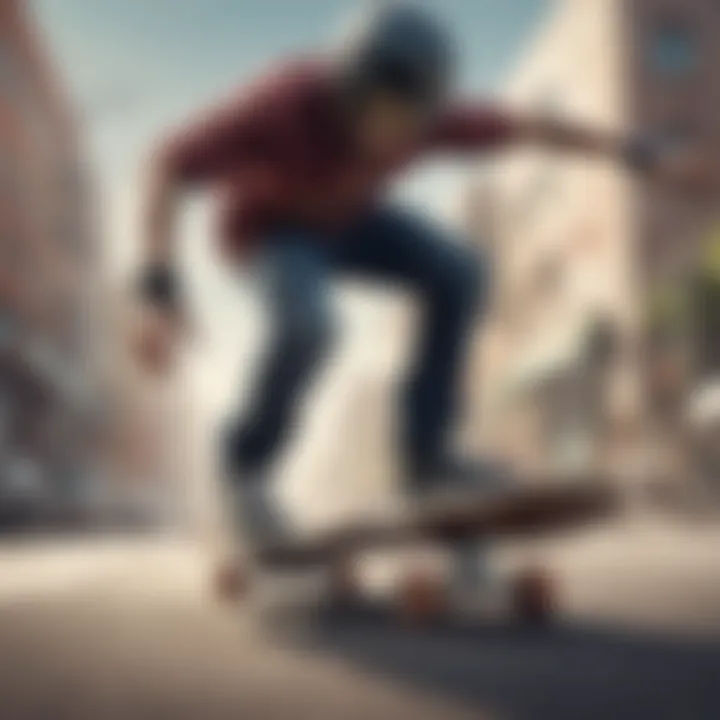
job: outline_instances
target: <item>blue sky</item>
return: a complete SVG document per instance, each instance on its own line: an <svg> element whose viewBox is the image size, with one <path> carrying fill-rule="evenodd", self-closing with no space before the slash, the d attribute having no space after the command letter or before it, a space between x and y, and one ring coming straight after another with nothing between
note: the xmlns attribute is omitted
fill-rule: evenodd
<svg viewBox="0 0 720 720"><path fill-rule="evenodd" d="M326 40L357 0L34 0L37 11L73 96L83 109L105 181L115 182L132 171L140 152L164 126L248 77L268 60L297 49L310 48ZM498 86L547 4L547 0L434 0L454 27L465 56L463 78L466 87L489 92Z"/></svg>

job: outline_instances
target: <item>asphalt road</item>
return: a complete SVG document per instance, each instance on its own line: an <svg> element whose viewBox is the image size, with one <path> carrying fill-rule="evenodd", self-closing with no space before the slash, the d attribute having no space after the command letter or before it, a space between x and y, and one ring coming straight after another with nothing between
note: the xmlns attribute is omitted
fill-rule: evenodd
<svg viewBox="0 0 720 720"><path fill-rule="evenodd" d="M372 620L306 624L300 633L271 633L242 607L222 605L208 595L202 554L192 544L166 540L40 541L0 547L0 717L4 720L122 720L254 718L329 720L352 718L376 720L490 718L709 720L720 717L720 528L678 527L643 520L631 526L596 530L537 549L557 570L561 583L564 621L555 629L534 634L506 628L462 624L452 628L420 631Z"/></svg>

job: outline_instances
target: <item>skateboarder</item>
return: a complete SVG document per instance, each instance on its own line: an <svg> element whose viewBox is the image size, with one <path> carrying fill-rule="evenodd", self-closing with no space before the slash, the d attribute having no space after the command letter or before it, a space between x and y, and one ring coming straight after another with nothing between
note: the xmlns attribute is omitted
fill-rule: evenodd
<svg viewBox="0 0 720 720"><path fill-rule="evenodd" d="M335 326L328 289L331 278L350 275L396 283L413 292L423 314L418 340L400 396L402 422L397 445L408 493L413 496L451 482L465 482L479 476L477 464L459 460L448 445L457 406L457 384L470 330L487 303L492 274L485 260L411 213L391 205L385 196L388 183L415 160L437 153L470 154L524 143L609 156L637 171L679 181L693 178L698 167L683 153L666 151L646 138L621 138L552 120L520 117L484 102L463 102L455 96L455 44L439 20L411 2L388 2L369 12L339 47L317 56L291 59L164 142L153 159L143 227L144 263L138 288L154 323L146 329L142 347L167 360L174 350L183 312L182 282L174 266L174 221L186 190L208 188L216 193L220 210L218 239L228 259L261 272L273 330L266 356L256 369L250 402L229 426L221 445L229 487L249 540L257 545L275 539L283 526L275 521L268 471L296 424L299 401L332 344Z"/></svg>

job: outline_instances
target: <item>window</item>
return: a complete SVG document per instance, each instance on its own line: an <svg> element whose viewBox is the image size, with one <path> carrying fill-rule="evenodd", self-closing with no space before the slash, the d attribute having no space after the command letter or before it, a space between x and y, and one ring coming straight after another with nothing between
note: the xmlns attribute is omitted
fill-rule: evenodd
<svg viewBox="0 0 720 720"><path fill-rule="evenodd" d="M3 44L0 40L0 96L9 97L17 97L22 87L22 79L18 62L12 53L12 49L6 44Z"/></svg>
<svg viewBox="0 0 720 720"><path fill-rule="evenodd" d="M680 20L666 20L657 27L653 37L650 49L650 61L653 71L668 77L685 77L696 70L698 58L696 38L692 28Z"/></svg>

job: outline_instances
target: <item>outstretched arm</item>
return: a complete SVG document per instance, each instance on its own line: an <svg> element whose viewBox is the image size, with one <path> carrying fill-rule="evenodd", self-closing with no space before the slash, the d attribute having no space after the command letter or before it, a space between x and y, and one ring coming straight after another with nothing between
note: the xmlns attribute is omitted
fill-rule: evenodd
<svg viewBox="0 0 720 720"><path fill-rule="evenodd" d="M637 133L623 136L615 133L572 125L559 120L545 119L533 119L518 122L518 139L555 149L584 152L588 154L609 157L652 180L675 190L702 193L717 188L719 176L717 164L706 148L674 142L652 133Z"/></svg>
<svg viewBox="0 0 720 720"><path fill-rule="evenodd" d="M540 146L561 151L573 151L590 154L608 156L623 160L627 159L629 145L627 140L616 133L596 129L578 125L550 118L530 117L518 118L513 121L516 128L516 141Z"/></svg>
<svg viewBox="0 0 720 720"><path fill-rule="evenodd" d="M623 156L626 151L626 141L616 134L579 126L560 120L521 114L488 104L470 103L453 107L440 118L433 131L432 144L442 149L467 151L521 144L532 144L560 150L571 150L595 154Z"/></svg>
<svg viewBox="0 0 720 720"><path fill-rule="evenodd" d="M717 183L718 172L707 154L696 148L681 147L650 135L641 134L624 136L618 133L574 124L560 119L522 115L495 107L476 103L463 106L457 106L440 118L433 132L431 144L440 149L470 151L521 144L536 145L560 151L570 151L611 158L654 179L674 186L699 190L706 190Z"/></svg>

